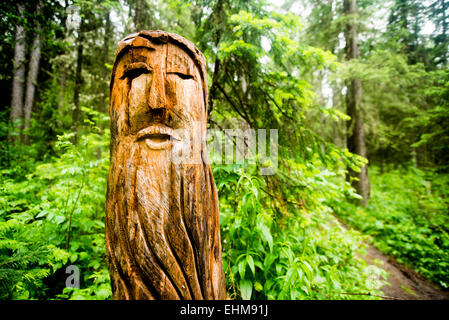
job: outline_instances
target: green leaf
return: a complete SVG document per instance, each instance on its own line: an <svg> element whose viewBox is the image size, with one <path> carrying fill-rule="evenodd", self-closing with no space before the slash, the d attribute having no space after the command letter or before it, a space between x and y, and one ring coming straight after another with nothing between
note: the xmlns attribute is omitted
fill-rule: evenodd
<svg viewBox="0 0 449 320"><path fill-rule="evenodd" d="M58 223L58 225L62 223L67 219L64 216L60 215L59 215L54 218L54 219L57 225Z"/></svg>
<svg viewBox="0 0 449 320"><path fill-rule="evenodd" d="M254 276L255 276L255 268L254 261L251 255L248 255L246 259L250 268L251 269Z"/></svg>
<svg viewBox="0 0 449 320"><path fill-rule="evenodd" d="M262 235L263 240L267 242L269 246L271 253L273 250L273 238L271 234L270 230L266 225L262 225L261 229Z"/></svg>
<svg viewBox="0 0 449 320"><path fill-rule="evenodd" d="M252 286L253 286L251 281L246 279L242 279L241 281L240 279L240 289L241 295L243 300L248 300L251 298L252 292Z"/></svg>
<svg viewBox="0 0 449 320"><path fill-rule="evenodd" d="M245 277L246 264L246 260L241 260L238 265L239 274L241 279L244 279Z"/></svg>

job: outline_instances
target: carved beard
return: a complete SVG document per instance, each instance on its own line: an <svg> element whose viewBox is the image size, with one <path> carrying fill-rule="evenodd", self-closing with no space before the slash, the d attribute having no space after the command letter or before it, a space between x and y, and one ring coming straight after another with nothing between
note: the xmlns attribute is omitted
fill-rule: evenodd
<svg viewBox="0 0 449 320"><path fill-rule="evenodd" d="M199 164L172 163L170 150L152 150L146 147L144 141L135 141L129 136L119 136L117 141L112 142L110 171L108 179L106 233L106 249L108 257L114 299L225 299L224 275L222 266L217 193L210 166L203 161Z"/></svg>

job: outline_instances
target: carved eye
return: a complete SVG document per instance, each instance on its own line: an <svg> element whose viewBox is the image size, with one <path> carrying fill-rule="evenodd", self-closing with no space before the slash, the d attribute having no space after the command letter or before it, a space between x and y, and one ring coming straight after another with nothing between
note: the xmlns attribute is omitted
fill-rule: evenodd
<svg viewBox="0 0 449 320"><path fill-rule="evenodd" d="M144 73L149 73L153 70L146 63L142 62L135 62L137 63L133 63L126 67L121 78L123 79L126 78L132 80L137 77Z"/></svg>
<svg viewBox="0 0 449 320"><path fill-rule="evenodd" d="M182 79L185 80L194 79L194 76L192 75L179 72L167 72L167 74L172 74L176 75Z"/></svg>

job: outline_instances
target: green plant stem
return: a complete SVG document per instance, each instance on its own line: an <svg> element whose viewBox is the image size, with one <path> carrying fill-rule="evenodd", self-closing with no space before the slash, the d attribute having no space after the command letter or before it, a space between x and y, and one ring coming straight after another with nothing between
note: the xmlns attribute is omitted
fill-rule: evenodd
<svg viewBox="0 0 449 320"><path fill-rule="evenodd" d="M397 298L389 296L378 295L370 293L344 293L346 292L340 294L347 295L361 295L370 296L379 297L383 299L392 300L402 300Z"/></svg>

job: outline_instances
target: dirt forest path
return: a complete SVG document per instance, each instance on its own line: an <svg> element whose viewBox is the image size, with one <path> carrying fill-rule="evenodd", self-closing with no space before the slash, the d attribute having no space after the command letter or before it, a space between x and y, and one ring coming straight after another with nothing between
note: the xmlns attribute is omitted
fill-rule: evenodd
<svg viewBox="0 0 449 320"><path fill-rule="evenodd" d="M361 257L370 265L375 265L387 271L389 277L385 280L391 285L383 285L382 290L385 297L396 300L449 300L449 291L444 291L440 290L434 285L425 279L414 271L399 263L392 257L384 254L372 245L368 244L366 255ZM347 230L352 228L347 225L336 215L334 215L342 227Z"/></svg>
<svg viewBox="0 0 449 320"><path fill-rule="evenodd" d="M388 272L388 278L387 280L392 286L385 285L382 289L385 296L400 300L449 300L449 291L442 291L437 288L415 272L398 263L395 259L382 253L377 249L370 244L366 255L364 258L370 265L375 264L382 268Z"/></svg>

